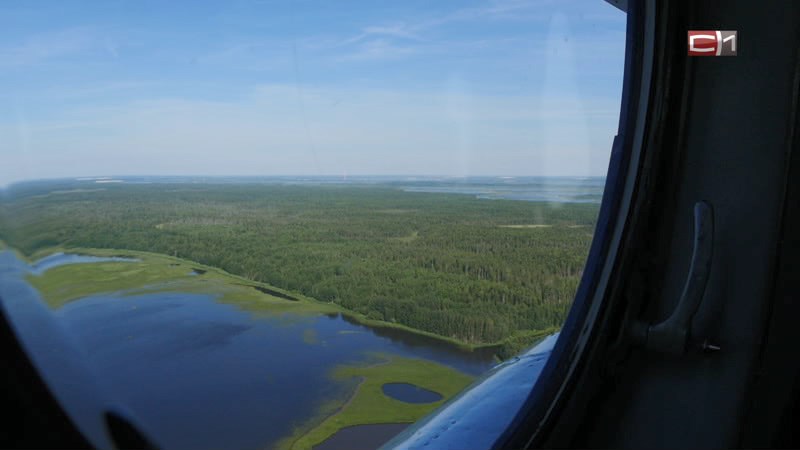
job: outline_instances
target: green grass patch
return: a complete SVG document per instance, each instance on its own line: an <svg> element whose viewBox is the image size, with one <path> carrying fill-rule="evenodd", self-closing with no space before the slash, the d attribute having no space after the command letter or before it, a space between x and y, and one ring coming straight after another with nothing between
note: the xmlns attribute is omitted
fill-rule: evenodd
<svg viewBox="0 0 800 450"><path fill-rule="evenodd" d="M92 295L107 293L120 293L131 295L160 292L184 292L216 295L222 302L236 305L245 310L256 313L263 312L323 313L338 312L340 308L309 299L299 294L290 293L271 286L227 273L219 269L178 258L146 252L114 249L58 248L36 254L37 259L58 251L97 256L123 256L139 259L135 262L104 262L69 264L52 268L39 275L28 275L27 279L39 292L46 303L53 308L58 308L69 302ZM260 291L255 287L267 288L297 298L299 301L288 301ZM201 275L189 275L195 268L206 271Z"/></svg>
<svg viewBox="0 0 800 450"><path fill-rule="evenodd" d="M369 366L359 365L344 365L337 367L330 376L344 383L360 380L350 398L342 404L342 400L329 402L321 407L316 426L296 430L294 435L281 442L278 447L295 450L307 450L322 442L344 427L369 424L390 423L412 423L442 405L445 401L461 391L473 381L472 377L440 364L425 360L383 355L375 355L384 361ZM434 403L414 404L395 400L383 394L382 386L387 383L410 383L441 394L443 399ZM333 407L338 403L339 408Z"/></svg>
<svg viewBox="0 0 800 450"><path fill-rule="evenodd" d="M479 199L469 195L406 192L394 185L295 186L251 184L170 184L104 186L104 191L81 192L89 187L83 182L65 181L16 185L0 202L0 239L29 256L50 248L123 248L179 256L313 298L324 304L331 302L362 317L397 324L474 345L499 343L517 333L559 327L569 310L582 273L598 211L598 205ZM55 190L69 195L51 195Z"/></svg>
<svg viewBox="0 0 800 450"><path fill-rule="evenodd" d="M216 295L221 302L234 305L254 314L272 314L280 312L289 312L297 314L313 314L340 313L363 325L374 328L392 328L429 337L469 350L486 347L496 347L502 343L469 344L456 339L413 328L402 324L373 319L330 302L323 302L297 292L287 290L232 274L221 269L181 258L156 253L123 249L70 248L55 247L42 250L22 259L31 262L58 252L107 257L113 256L135 258L138 262L121 262L117 261L69 264L52 268L39 275L30 275L26 278L39 292L50 307L58 308L69 302L91 295L119 292L131 295L161 292L183 292ZM294 301L282 299L257 290L258 286L298 299ZM194 268L206 271L201 275L189 275Z"/></svg>

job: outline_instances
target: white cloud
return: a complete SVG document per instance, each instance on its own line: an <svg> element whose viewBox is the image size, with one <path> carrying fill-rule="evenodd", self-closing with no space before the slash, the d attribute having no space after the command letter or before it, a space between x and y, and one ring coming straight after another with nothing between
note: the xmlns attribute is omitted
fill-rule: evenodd
<svg viewBox="0 0 800 450"><path fill-rule="evenodd" d="M356 50L338 57L337 60L342 61L375 60L397 59L417 53L418 51L415 47L404 45L398 45L386 39L372 39L358 43Z"/></svg>
<svg viewBox="0 0 800 450"><path fill-rule="evenodd" d="M291 174L602 175L617 122L620 92L607 92L621 73L623 32L603 26L591 34L576 27L575 10L555 17L552 11L586 4L553 0L499 0L445 14L401 18L358 25L350 33L316 34L296 40L283 37L227 35L212 43L149 49L169 31L116 31L130 49L132 36L139 36L138 63L158 68L156 61L184 59L203 66L173 65L168 70L198 70L198 76L184 72L174 78L157 72L144 73L156 82L117 78L81 78L86 55L118 59L119 68L136 68L120 56L119 46L98 30L75 28L39 35L0 46L0 67L22 67L60 60L72 62L73 78L85 80L75 87L50 81L40 89L0 91L0 98L30 107L30 113L12 108L0 117L0 160L0 185L25 178L110 174ZM506 34L496 26L488 36L471 29L488 21L538 21L528 32ZM270 80L249 89L228 78L235 68L245 79ZM393 77L391 69L402 66L406 80ZM447 25L456 23L466 32L451 33ZM170 53L171 58L152 59L160 51ZM608 5L609 18L622 14ZM301 84L305 77L316 86ZM203 98L227 98L223 101L210 101ZM157 93L175 92L175 98Z"/></svg>
<svg viewBox="0 0 800 450"><path fill-rule="evenodd" d="M338 43L339 46L356 43L376 36L389 37L408 40L419 41L422 39L413 28L401 23L394 23L396 24L367 26L363 29L361 33L346 39Z"/></svg>
<svg viewBox="0 0 800 450"><path fill-rule="evenodd" d="M0 184L30 177L79 176L100 174L340 174L542 175L577 175L602 174L616 123L616 104L590 99L578 102L519 97L489 96L472 92L469 85L454 79L437 92L397 92L382 90L331 88L300 89L291 85L265 85L255 88L250 96L240 101L216 102L165 98L139 101L113 107L89 107L73 110L54 121L21 121L14 124L0 124L0 134L13 137L0 152L5 162L0 171ZM586 126L587 117L593 118L593 127ZM588 162L576 161L576 157L586 158Z"/></svg>
<svg viewBox="0 0 800 450"><path fill-rule="evenodd" d="M401 22L381 23L364 27L359 33L347 38L333 41L318 40L317 44L328 42L329 48L355 46L353 52L339 59L380 59L393 58L424 53L435 53L444 50L451 52L455 49L486 47L497 45L501 48L509 42L509 37L497 37L489 39L478 39L474 37L455 39L444 39L436 33L441 27L461 22L487 23L493 21L516 22L530 22L532 31L535 22L545 27L555 14L568 14L585 20L591 16L591 22L595 24L607 21L620 21L621 13L609 5L606 12L593 11L587 12L581 2L568 2L553 0L494 0L480 6L457 9L448 13L410 18ZM592 51L602 56L605 52L600 49L606 39L599 33L585 34L580 32L586 30L575 30L571 37L583 36L592 39ZM526 39L530 40L530 36L519 36L512 40L523 43ZM620 43L618 36L613 37Z"/></svg>

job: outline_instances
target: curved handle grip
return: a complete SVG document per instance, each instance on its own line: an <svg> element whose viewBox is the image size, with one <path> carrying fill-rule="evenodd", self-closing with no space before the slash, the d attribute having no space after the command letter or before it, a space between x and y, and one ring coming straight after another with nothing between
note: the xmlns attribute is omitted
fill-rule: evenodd
<svg viewBox="0 0 800 450"><path fill-rule="evenodd" d="M657 324L649 324L638 322L634 324L633 333L635 339L646 348L677 355L683 354L686 350L690 337L691 322L703 298L710 272L713 253L713 212L711 206L702 200L694 205L694 236L692 257L688 274L681 297L672 314L665 320Z"/></svg>

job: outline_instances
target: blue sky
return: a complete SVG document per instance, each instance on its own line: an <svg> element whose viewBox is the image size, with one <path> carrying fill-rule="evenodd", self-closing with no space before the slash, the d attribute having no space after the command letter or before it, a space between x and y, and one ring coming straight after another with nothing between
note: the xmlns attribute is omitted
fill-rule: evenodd
<svg viewBox="0 0 800 450"><path fill-rule="evenodd" d="M475 175L603 175L617 124L624 54L625 15L601 0L389 1L230 0L224 1L4 1L0 9L0 185L31 178L143 174L244 175L338 175L397 174L462 176Z"/></svg>

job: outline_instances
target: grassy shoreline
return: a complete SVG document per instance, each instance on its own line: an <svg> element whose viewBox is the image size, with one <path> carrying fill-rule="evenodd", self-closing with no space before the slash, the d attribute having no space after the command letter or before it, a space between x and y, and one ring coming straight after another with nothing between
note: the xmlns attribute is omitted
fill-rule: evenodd
<svg viewBox="0 0 800 450"><path fill-rule="evenodd" d="M342 365L333 370L330 375L334 380L345 381L355 379L360 380L347 401L335 410L331 411L329 405L321 408L321 421L319 416L313 421L311 427L296 429L292 435L279 443L277 448L295 450L309 450L323 442L340 430L351 426L390 423L412 423L440 406L470 384L474 378L450 368L430 361L379 354L374 356L383 360L379 363L368 365ZM383 384L394 382L410 383L441 394L443 398L435 402L419 404L403 402L386 396L382 391Z"/></svg>
<svg viewBox="0 0 800 450"><path fill-rule="evenodd" d="M77 247L53 247L23 258L29 262L60 252L101 257L130 257L139 261L125 262L114 261L73 264L53 267L41 275L30 274L26 277L42 294L43 298L53 309L92 294L114 292L123 295L175 290L220 294L220 301L237 304L252 301L270 311L309 312L321 314L334 312L344 314L365 326L394 328L431 337L468 349L468 345L396 324L382 324L345 310L337 305L321 302L298 293L291 292L225 272L221 269L168 255L122 249L100 249ZM343 428L358 425L389 423L412 423L435 409L472 382L473 377L433 361L377 353L368 355L368 362L338 365L329 375L332 380L344 387L358 379L353 389L345 395L322 402L314 416L277 444L278 448L296 450L310 449L327 439ZM391 382L411 383L441 394L442 400L425 404L406 403L386 396L382 391L382 385ZM296 297L298 301L288 301L256 290L251 287L266 287L280 293ZM190 270L199 269L206 271L200 276L189 275Z"/></svg>
<svg viewBox="0 0 800 450"><path fill-rule="evenodd" d="M504 343L503 341L490 343L474 344L464 342L457 339L422 330L416 329L402 324L372 319L363 314L358 313L331 302L324 302L295 291L290 291L262 282L249 279L226 271L222 269L204 264L184 258L159 253L115 248L55 247L39 250L30 255L25 255L13 247L6 246L6 250L12 251L20 258L30 264L43 258L59 252L104 257L131 257L141 259L143 262L154 258L173 261L178 264L204 270L208 273L213 273L229 279L238 281L248 286L256 286L274 290L296 298L300 301L321 307L320 312L338 312L360 324L372 328L379 328L399 330L433 339L453 345L463 350L472 351L483 349L500 348Z"/></svg>
<svg viewBox="0 0 800 450"><path fill-rule="evenodd" d="M16 254L29 263L58 252L104 257L135 257L137 262L100 262L85 264L69 264L52 268L41 275L29 275L28 279L42 294L43 299L54 308L92 294L110 292L137 294L173 290L217 294L223 302L235 304L251 312L267 311L324 314L339 313L366 327L396 329L438 340L468 351L489 347L498 347L498 344L475 345L397 324L371 319L332 303L322 302L308 296L226 272L222 269L182 258L158 253L123 249L106 249L58 246L38 251L29 256ZM360 379L348 396L328 400L319 406L317 414L304 425L295 429L291 435L278 443L278 448L296 450L311 449L344 428L356 425L388 423L411 423L432 411L468 385L474 378L432 361L377 354L372 357L384 361L380 364L339 366L329 375L336 381L345 383ZM382 393L381 386L388 382L411 383L442 394L442 400L428 404L410 404L389 398ZM542 330L511 336L526 346L554 330ZM264 287L298 300L292 301L282 299L252 288ZM189 272L196 269L206 271L200 276L190 276ZM84 284L81 279L93 280Z"/></svg>
<svg viewBox="0 0 800 450"><path fill-rule="evenodd" d="M61 186L33 184L15 192L1 204L7 219L0 222L0 238L29 255L55 246L137 250L177 256L204 263L250 279L302 293L322 302L332 302L384 325L397 323L477 347L493 346L515 333L559 327L570 308L593 233L598 206L589 204L536 202L516 200L487 200L444 193L409 193L390 183L361 187L183 183L108 186L104 191L84 192L80 182L65 181ZM56 190L70 195L42 196Z"/></svg>

